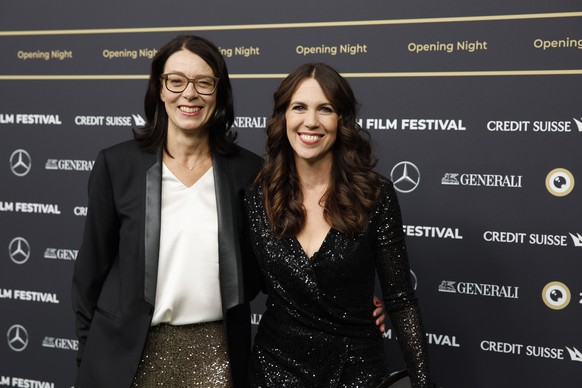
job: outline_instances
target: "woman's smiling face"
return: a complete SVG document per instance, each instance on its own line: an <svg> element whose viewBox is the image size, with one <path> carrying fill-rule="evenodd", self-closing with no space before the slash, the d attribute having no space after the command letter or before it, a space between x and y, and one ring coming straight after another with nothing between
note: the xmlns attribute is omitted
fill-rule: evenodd
<svg viewBox="0 0 582 388"><path fill-rule="evenodd" d="M209 95L201 95L196 90L193 83L189 83L184 91L180 93L172 92L162 85L160 97L164 103L168 118L168 131L173 131L194 132L203 129L213 116L216 108L216 91ZM164 67L164 74L173 73L181 74L191 79L201 75L214 76L212 69L201 57L187 50L182 50L174 53L167 60Z"/></svg>
<svg viewBox="0 0 582 388"><path fill-rule="evenodd" d="M293 94L285 115L287 136L294 153L296 163L301 160L311 163L332 157L332 147L336 140L339 118L335 109L324 93L318 81L313 78L305 78Z"/></svg>

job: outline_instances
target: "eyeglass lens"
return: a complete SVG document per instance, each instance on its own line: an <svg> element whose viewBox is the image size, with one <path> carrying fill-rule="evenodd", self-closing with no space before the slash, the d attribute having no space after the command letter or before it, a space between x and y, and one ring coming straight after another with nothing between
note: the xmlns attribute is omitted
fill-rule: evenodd
<svg viewBox="0 0 582 388"><path fill-rule="evenodd" d="M165 77L165 84L168 90L175 92L183 92L187 87L190 82L192 82L197 92L201 94L211 94L214 92L216 85L216 81L214 78L207 76L200 76L190 79L180 74L167 74Z"/></svg>

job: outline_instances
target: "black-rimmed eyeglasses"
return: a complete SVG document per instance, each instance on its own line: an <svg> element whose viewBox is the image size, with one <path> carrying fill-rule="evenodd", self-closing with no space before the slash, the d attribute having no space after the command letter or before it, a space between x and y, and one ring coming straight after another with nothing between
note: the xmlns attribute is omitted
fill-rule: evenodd
<svg viewBox="0 0 582 388"><path fill-rule="evenodd" d="M177 93L183 92L187 87L189 83L193 84L196 91L202 95L209 95L215 92L219 78L204 75L198 76L192 79L186 77L185 75L177 73L168 73L161 76L164 81L164 85L170 92Z"/></svg>

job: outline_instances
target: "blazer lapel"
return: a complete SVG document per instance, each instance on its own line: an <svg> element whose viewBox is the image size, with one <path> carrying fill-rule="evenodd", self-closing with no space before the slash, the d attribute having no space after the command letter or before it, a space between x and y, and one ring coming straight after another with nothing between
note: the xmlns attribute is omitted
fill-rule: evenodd
<svg viewBox="0 0 582 388"><path fill-rule="evenodd" d="M146 180L144 232L144 259L145 263L144 284L144 300L154 307L155 301L160 239L161 217L161 196L162 170L161 151L156 153L157 156L154 164L146 170Z"/></svg>
<svg viewBox="0 0 582 388"><path fill-rule="evenodd" d="M220 273L220 283L223 311L241 303L243 299L241 257L239 238L237 231L237 221L236 216L240 210L235 188L230 175L229 166L230 161L222 155L213 154L213 167L215 184L218 219L219 275Z"/></svg>
<svg viewBox="0 0 582 388"><path fill-rule="evenodd" d="M223 311L242 303L244 296L242 286L242 280L241 255L236 216L240 210L235 188L230 175L228 158L215 154L213 158L213 168L217 206L218 234L219 260L219 272ZM144 300L154 307L155 301L160 238L161 212L161 194L162 168L161 153L157 153L156 163L146 170L146 180L144 246L145 271L144 278Z"/></svg>

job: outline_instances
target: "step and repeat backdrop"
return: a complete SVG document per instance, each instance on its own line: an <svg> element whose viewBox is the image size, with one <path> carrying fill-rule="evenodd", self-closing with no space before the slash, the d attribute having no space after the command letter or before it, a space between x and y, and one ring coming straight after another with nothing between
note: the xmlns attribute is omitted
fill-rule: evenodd
<svg viewBox="0 0 582 388"><path fill-rule="evenodd" d="M70 299L71 278L87 210L86 183L99 149L130 138L132 127L144 124L142 104L150 61L158 48L180 32L206 36L220 47L232 76L239 143L259 154L264 154L264 128L272 107L272 94L283 77L303 62L327 62L349 79L361 104L359 123L371 133L380 160L377 171L392 179L399 193L410 254L411 270L425 320L434 379L443 388L516 387L582 387L582 151L582 7L578 1L490 1L472 5L463 0L343 3L329 1L280 4L263 1L198 3L180 0L168 3L148 1L82 3L70 0L57 2L35 1L3 2L0 6L0 344L0 387L71 387L74 383L76 343ZM390 324L384 339L393 370L404 367ZM263 295L254 302L251 322L258 325L264 306Z"/></svg>

